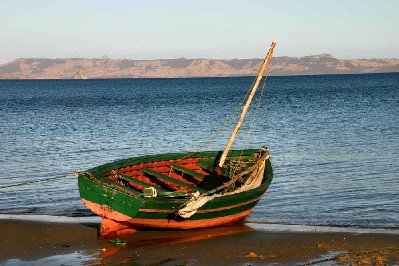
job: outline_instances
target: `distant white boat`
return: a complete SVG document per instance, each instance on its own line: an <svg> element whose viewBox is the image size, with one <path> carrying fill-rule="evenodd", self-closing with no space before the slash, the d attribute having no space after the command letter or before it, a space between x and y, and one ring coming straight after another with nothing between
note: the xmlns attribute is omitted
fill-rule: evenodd
<svg viewBox="0 0 399 266"><path fill-rule="evenodd" d="M87 76L81 71L79 71L74 75L73 79L87 79Z"/></svg>

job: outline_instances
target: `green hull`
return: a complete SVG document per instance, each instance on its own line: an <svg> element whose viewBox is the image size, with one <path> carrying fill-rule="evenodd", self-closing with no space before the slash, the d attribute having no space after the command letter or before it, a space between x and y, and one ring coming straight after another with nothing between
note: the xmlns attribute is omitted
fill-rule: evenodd
<svg viewBox="0 0 399 266"><path fill-rule="evenodd" d="M188 200L191 196L191 189L196 186L201 180L193 178L194 174L201 175L207 174L215 163L220 152L212 151L193 154L187 153L180 153L135 157L103 165L89 170L78 175L78 180L80 195L85 204L96 213L104 218L136 227L151 227L185 229L212 226L240 220L247 215L265 193L271 182L273 177L270 160L266 158L262 182L258 187L239 193L218 197L209 201L199 208L195 214L185 220L175 214ZM243 159L249 166L253 164L260 150L246 150L244 151L230 151L227 162L233 163L237 158ZM158 186L152 185L159 191L169 191L154 197L144 197L143 190L138 189L146 182L153 184L163 184ZM147 172L151 174L156 171L161 171L160 176L166 176L170 167L169 177L179 174L184 177L177 181L167 179L160 183L154 176L147 176ZM179 164L186 167L190 167L195 170L186 169L188 173L192 175L182 174L183 170L177 171L173 170L175 164ZM170 181L189 184L190 186L180 188L188 190L177 192L176 185L169 182ZM131 176L125 178L134 182L126 182L116 178L123 176L115 173L119 171ZM222 172L227 177L232 170L227 167ZM245 167L239 171L245 171ZM131 180L136 179L141 181Z"/></svg>

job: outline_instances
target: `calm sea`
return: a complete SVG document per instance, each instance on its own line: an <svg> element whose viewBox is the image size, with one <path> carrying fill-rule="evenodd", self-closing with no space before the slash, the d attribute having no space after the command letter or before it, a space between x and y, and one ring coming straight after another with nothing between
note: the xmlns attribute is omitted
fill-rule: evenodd
<svg viewBox="0 0 399 266"><path fill-rule="evenodd" d="M267 195L262 199L247 220L270 223L375 227L399 227L399 74L371 74L367 75L345 75L270 77L247 147L256 148L265 144L271 151L275 177ZM252 83L254 78L192 78L186 79L60 80L0 80L0 186L55 177L78 170L84 170L110 161L138 155L197 150L226 120L239 103ZM88 216L93 215L80 203L76 177L67 177L43 183L0 189L0 214L47 214L61 216ZM206 150L222 150L232 129L232 125L208 146ZM253 112L252 110L234 147L239 149L243 147Z"/></svg>

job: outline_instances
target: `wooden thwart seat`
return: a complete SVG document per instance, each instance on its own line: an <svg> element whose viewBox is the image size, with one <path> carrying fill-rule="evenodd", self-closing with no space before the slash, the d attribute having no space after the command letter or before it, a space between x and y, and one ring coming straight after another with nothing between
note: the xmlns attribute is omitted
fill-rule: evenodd
<svg viewBox="0 0 399 266"><path fill-rule="evenodd" d="M181 187L187 188L191 190L197 191L201 193L207 192L207 190L194 186L191 185L187 183L180 181L168 176L164 175L160 173L147 168L141 168L140 171L148 175L153 176L159 179L172 183Z"/></svg>
<svg viewBox="0 0 399 266"><path fill-rule="evenodd" d="M136 195L141 195L141 193L140 192L128 187L121 185L110 179L106 178L102 181L109 186L110 186L118 190L120 190L124 192Z"/></svg>
<svg viewBox="0 0 399 266"><path fill-rule="evenodd" d="M138 180L131 177L120 174L116 174L116 177L119 179L125 180L126 181L131 182L144 187L146 188L150 187L154 187L157 191L158 192L169 192L169 190L165 190L165 189L159 187L155 187L155 186L150 184L143 181Z"/></svg>
<svg viewBox="0 0 399 266"><path fill-rule="evenodd" d="M200 179L202 179L206 176L198 172L194 171L190 169L188 169L182 166L176 165L171 165L171 167L172 169L182 173Z"/></svg>

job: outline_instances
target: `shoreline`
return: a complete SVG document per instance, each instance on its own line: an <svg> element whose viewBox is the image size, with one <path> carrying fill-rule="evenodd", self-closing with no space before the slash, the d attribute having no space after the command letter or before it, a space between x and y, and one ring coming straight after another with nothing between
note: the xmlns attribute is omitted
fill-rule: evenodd
<svg viewBox="0 0 399 266"><path fill-rule="evenodd" d="M152 264L162 263L162 265L202 265L206 264L217 265L242 265L248 263L252 265L261 265L273 263L286 264L310 264L324 261L377 263L381 262L390 264L399 263L399 231L382 233L377 231L372 232L358 231L347 232L327 231L321 232L319 227L306 228L291 227L291 231L286 230L287 226L264 227L262 224L249 223L220 227L183 231L140 231L134 234L119 238L125 242L113 243L107 240L97 238L98 222L94 221L65 222L35 221L12 219L7 219L1 214L0 219L0 232L3 237L0 241L0 264L81 264L123 263Z"/></svg>
<svg viewBox="0 0 399 266"><path fill-rule="evenodd" d="M395 234L399 235L399 227L391 228L393 227L371 227L351 226L329 225L314 225L292 224L272 223L252 221L244 220L245 224L253 229L271 232L291 232L295 233L302 232L325 233L342 233L365 234ZM85 216L79 217L65 216L26 214L0 214L0 222L6 220L13 221L40 222L64 224L99 224L101 221L101 217L97 216Z"/></svg>
<svg viewBox="0 0 399 266"><path fill-rule="evenodd" d="M207 79L240 78L254 78L255 74L251 75L242 75L220 76L177 76L159 77L155 76L151 77L117 77L93 77L85 79L63 78L9 78L5 78L0 76L0 81L72 81L95 80L137 80L156 79L160 80L183 79ZM368 75L391 74L398 74L399 71L389 71L387 72L359 72L337 73L327 73L305 74L296 73L288 74L270 74L269 77L297 77L320 76L334 76L357 75Z"/></svg>

